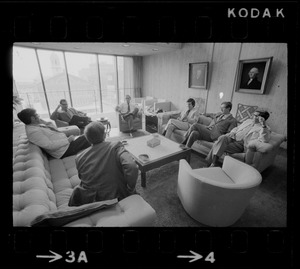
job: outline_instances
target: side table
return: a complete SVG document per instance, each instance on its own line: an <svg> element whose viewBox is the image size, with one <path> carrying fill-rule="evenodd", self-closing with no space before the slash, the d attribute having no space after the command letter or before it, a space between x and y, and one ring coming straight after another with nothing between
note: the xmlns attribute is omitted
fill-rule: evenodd
<svg viewBox="0 0 300 269"><path fill-rule="evenodd" d="M106 128L106 133L109 137L109 134L111 130L111 125L109 120L107 119L109 118L101 118L96 121L98 121L102 123Z"/></svg>
<svg viewBox="0 0 300 269"><path fill-rule="evenodd" d="M158 131L158 120L157 115L153 114L154 115L145 115L145 121L146 131L148 131L150 133L157 133Z"/></svg>

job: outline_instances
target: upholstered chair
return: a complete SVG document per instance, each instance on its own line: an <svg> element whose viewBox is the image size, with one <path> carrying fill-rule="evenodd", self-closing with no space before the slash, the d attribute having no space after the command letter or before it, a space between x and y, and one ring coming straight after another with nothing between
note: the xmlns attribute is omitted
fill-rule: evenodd
<svg viewBox="0 0 300 269"><path fill-rule="evenodd" d="M229 156L225 156L222 167L215 167L192 169L185 159L180 160L177 192L180 200L184 208L189 215L200 223L210 226L217 227L224 227L232 225L240 218L248 205L251 199L262 180L261 175L256 169L244 163Z"/></svg>
<svg viewBox="0 0 300 269"><path fill-rule="evenodd" d="M140 112L139 111L137 115L133 120L133 128L137 130L139 129L143 129L142 117L142 113ZM120 132L125 132L123 133L129 132L129 130L128 123L124 120L122 118L120 114L118 112L118 116L119 128Z"/></svg>

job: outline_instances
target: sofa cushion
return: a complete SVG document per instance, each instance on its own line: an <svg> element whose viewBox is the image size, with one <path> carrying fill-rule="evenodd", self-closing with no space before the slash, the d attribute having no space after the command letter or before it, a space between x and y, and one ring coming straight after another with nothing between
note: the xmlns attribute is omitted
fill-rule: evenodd
<svg viewBox="0 0 300 269"><path fill-rule="evenodd" d="M60 210L50 211L35 218L31 223L31 227L56 226L63 226L66 224L75 220L86 216L102 209L115 205L118 201L116 198L111 200L103 201L83 205L76 207L70 207Z"/></svg>
<svg viewBox="0 0 300 269"><path fill-rule="evenodd" d="M53 159L49 160L50 171L52 176L52 182L56 198L56 202L58 209L67 207L69 200L75 186L76 186L80 183L80 179L79 179L75 161L76 155L61 159Z"/></svg>

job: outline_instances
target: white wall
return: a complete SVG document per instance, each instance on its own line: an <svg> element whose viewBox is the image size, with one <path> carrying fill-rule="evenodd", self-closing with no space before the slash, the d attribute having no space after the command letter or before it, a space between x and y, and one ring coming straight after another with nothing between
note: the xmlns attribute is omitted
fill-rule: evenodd
<svg viewBox="0 0 300 269"><path fill-rule="evenodd" d="M208 112L215 112L219 111L221 102L226 101L231 101L233 105L232 113L235 117L238 103L257 106L267 108L271 115L268 122L273 131L287 135L287 45L282 43L184 43L182 49L173 52L144 57L143 60L143 79L142 92L143 96L152 96L160 98L164 98L172 101L174 109L184 109L186 106L186 100L190 97L200 97L205 99L206 103L203 109ZM235 83L237 68L239 60L265 58L268 57L273 57L270 73L267 81L265 94L252 94L235 92ZM188 88L188 75L189 63L194 63L196 62L209 62L209 69L208 90ZM218 96L221 91L224 94L222 99Z"/></svg>

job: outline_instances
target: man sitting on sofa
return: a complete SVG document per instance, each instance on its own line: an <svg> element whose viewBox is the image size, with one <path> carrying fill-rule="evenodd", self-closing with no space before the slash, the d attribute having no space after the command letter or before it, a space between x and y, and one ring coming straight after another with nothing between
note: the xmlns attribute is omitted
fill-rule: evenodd
<svg viewBox="0 0 300 269"><path fill-rule="evenodd" d="M130 133L137 131L134 129L133 128L133 120L137 115L139 111L138 107L134 104L131 103L131 97L130 95L126 95L125 99L126 101L118 106L116 107L116 111L120 113L122 120L126 121L128 124L128 126Z"/></svg>
<svg viewBox="0 0 300 269"><path fill-rule="evenodd" d="M244 149L249 147L249 145L254 146L259 149L259 147L263 145L263 143L267 143L270 139L271 129L264 123L269 117L269 113L262 109L257 109L253 114L253 118L245 120L242 124L234 128L229 133L220 136L216 142L215 142L206 159L212 168L217 165L217 162L220 156L222 156L224 152L231 154L236 153L240 153L244 152ZM251 163L253 160L246 160L246 163ZM251 158L251 153L249 158Z"/></svg>
<svg viewBox="0 0 300 269"><path fill-rule="evenodd" d="M182 115L176 119L170 119L167 124L163 133L169 140L172 134L175 129L178 129L186 131L190 128L191 125L198 121L198 117L199 117L197 109L195 107L195 100L191 98L190 97L187 101L188 110L180 114Z"/></svg>
<svg viewBox="0 0 300 269"><path fill-rule="evenodd" d="M90 147L90 144L83 135L76 137L72 135L68 137L62 132L57 129L55 125L50 122L47 122L41 119L40 118L35 109L30 108L26 108L21 111L17 114L18 118L25 124L25 130L29 141L34 144L45 150L48 154L57 159L67 157L76 154L82 150Z"/></svg>
<svg viewBox="0 0 300 269"><path fill-rule="evenodd" d="M85 127L84 134L87 140L93 145L76 156L76 165L81 183L74 189L69 201L69 206L77 206L94 202L118 198L119 201L130 195L135 193L135 188L138 175L138 167L130 154L126 151L121 142L109 142L105 141L105 128L101 122L92 122Z"/></svg>
<svg viewBox="0 0 300 269"><path fill-rule="evenodd" d="M207 126L200 123L195 123L190 127L188 131L185 135L185 139L182 143L183 147L184 145L190 148L196 140L204 140L209 142L213 142L221 135L231 131L235 127L237 126L237 121L230 112L232 108L232 102L222 102L221 107L221 112L215 113L205 113L201 115L212 118L211 123Z"/></svg>
<svg viewBox="0 0 300 269"><path fill-rule="evenodd" d="M68 105L67 101L65 99L61 99L59 104L53 113L51 114L50 119L56 121L56 120L60 120L66 122L70 125L75 125L79 127L80 128L84 128L87 124L91 122L91 118L86 116L88 115L87 114L77 110L73 108L69 108Z"/></svg>

